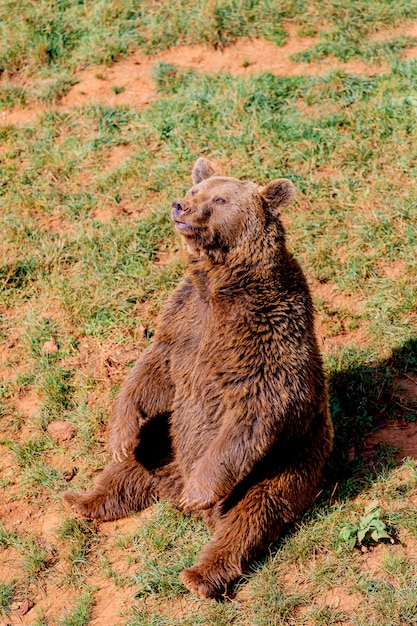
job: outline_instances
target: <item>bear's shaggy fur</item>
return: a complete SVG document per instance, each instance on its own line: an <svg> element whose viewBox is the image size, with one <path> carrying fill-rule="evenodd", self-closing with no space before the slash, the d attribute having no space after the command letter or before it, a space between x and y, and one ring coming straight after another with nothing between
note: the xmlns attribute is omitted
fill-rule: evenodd
<svg viewBox="0 0 417 626"><path fill-rule="evenodd" d="M262 187L252 182L217 176L208 160L199 158L193 168L193 186L182 200L173 202L173 217L177 230L185 239L189 260L188 273L170 297L162 313L154 339L129 374L116 399L109 427L109 448L115 459L100 477L94 490L86 494L66 493L63 499L85 517L112 520L152 505L155 497L167 498L183 510L199 512L213 529L213 537L203 550L197 564L181 573L182 583L201 597L215 597L225 592L226 584L240 575L249 562L257 558L301 515L317 495L323 467L331 451L333 433L329 413L325 379L314 331L310 292L298 263L288 251L278 210L290 202L295 192L291 182L282 178Z"/></svg>

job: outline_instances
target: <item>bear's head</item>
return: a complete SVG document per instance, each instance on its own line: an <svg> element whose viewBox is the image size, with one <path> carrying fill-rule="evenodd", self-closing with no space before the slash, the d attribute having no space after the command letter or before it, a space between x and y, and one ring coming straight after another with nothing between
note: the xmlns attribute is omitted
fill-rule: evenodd
<svg viewBox="0 0 417 626"><path fill-rule="evenodd" d="M195 162L192 173L193 185L183 199L172 202L172 216L177 230L186 240L188 252L193 256L207 256L224 262L226 257L243 246L247 250L266 245L274 246L274 241L283 240L283 230L279 217L280 209L290 203L294 196L295 190L293 184L288 179L277 179L262 187L252 182L215 175L213 167L207 159L201 157Z"/></svg>

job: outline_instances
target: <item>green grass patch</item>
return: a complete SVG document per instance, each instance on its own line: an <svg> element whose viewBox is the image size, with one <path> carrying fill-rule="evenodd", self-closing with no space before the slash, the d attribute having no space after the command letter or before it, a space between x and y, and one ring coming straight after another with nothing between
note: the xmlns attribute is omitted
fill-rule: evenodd
<svg viewBox="0 0 417 626"><path fill-rule="evenodd" d="M87 589L82 595L76 603L74 608L67 611L65 615L56 623L60 626L86 626L90 623L91 615L94 603L94 596L92 590Z"/></svg>
<svg viewBox="0 0 417 626"><path fill-rule="evenodd" d="M298 32L306 37L320 33L320 42L301 55L304 61L333 55L344 61L356 57L374 61L397 59L400 52L415 42L409 37L397 37L385 42L366 41L366 36L380 29L391 27L405 20L415 19L417 15L416 0L393 3L389 0L375 0L370 4L364 0L357 2L345 0L323 4L317 1L286 0L278 4L263 0L217 0L211 3L174 0L168 4L145 1L139 5L132 0L100 0L92 6L70 0L49 2L45 0L32 4L3 0L0 6L0 34L4 45L0 57L0 71L35 73L45 81L51 81L51 86L45 85L43 97L52 100L65 91L68 78L62 79L62 70L72 70L86 65L109 64L138 46L148 54L180 44L206 43L216 47L226 46L240 37L262 37L281 46L286 39L285 22L290 20L298 24ZM4 91L3 99L6 104L18 102L20 96Z"/></svg>
<svg viewBox="0 0 417 626"><path fill-rule="evenodd" d="M132 576L137 586L137 597L146 596L156 594L160 597L172 598L179 594L188 593L178 578L178 574L185 568L191 566L195 560L203 542L207 541L209 537L207 530L202 522L191 517L182 515L176 511L167 502L161 502L156 507L156 516L152 521L144 524L132 540L140 559L140 571Z"/></svg>
<svg viewBox="0 0 417 626"><path fill-rule="evenodd" d="M0 583L0 614L6 614L10 613L10 606L13 600L15 585L12 583L6 584L8 583Z"/></svg>
<svg viewBox="0 0 417 626"><path fill-rule="evenodd" d="M91 550L98 542L98 538L95 526L92 522L70 518L64 518L57 532L58 537L65 542L67 549L66 560L68 567L67 581L73 584L82 584L84 581L84 570L89 566L89 555ZM82 604L91 606L88 602Z"/></svg>

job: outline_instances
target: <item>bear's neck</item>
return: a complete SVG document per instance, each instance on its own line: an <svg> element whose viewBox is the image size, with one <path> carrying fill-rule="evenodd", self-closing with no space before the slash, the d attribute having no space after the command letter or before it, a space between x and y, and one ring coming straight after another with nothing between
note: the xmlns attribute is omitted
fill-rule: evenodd
<svg viewBox="0 0 417 626"><path fill-rule="evenodd" d="M264 292L269 294L273 291L281 291L286 281L286 270L290 256L285 247L268 255L264 249L260 250L257 246L243 255L238 251L224 253L222 257L217 253L213 255L209 253L199 256L190 256L188 266L189 274L195 288L204 300L219 296L238 297L242 295L260 295Z"/></svg>

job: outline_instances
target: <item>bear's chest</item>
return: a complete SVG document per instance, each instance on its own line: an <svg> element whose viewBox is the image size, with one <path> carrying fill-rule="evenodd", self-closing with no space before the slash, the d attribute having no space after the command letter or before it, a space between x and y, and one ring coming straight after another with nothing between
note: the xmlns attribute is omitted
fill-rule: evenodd
<svg viewBox="0 0 417 626"><path fill-rule="evenodd" d="M256 348L257 340L247 313L243 314L237 307L221 307L197 300L188 304L181 322L175 330L175 343L171 355L171 374L177 390L177 398L187 398L189 402L200 402L212 397L216 386L222 388L228 381L232 381L243 365L252 363L261 356Z"/></svg>
<svg viewBox="0 0 417 626"><path fill-rule="evenodd" d="M228 411L233 407L235 387L248 377L252 368L258 369L260 353L246 317L233 310L218 310L212 306L204 306L200 303L195 303L185 311L187 324L178 329L175 345L175 349L171 355L171 376L175 383L175 394L171 417L174 446L184 468L191 468L195 462L204 452L216 436Z"/></svg>

